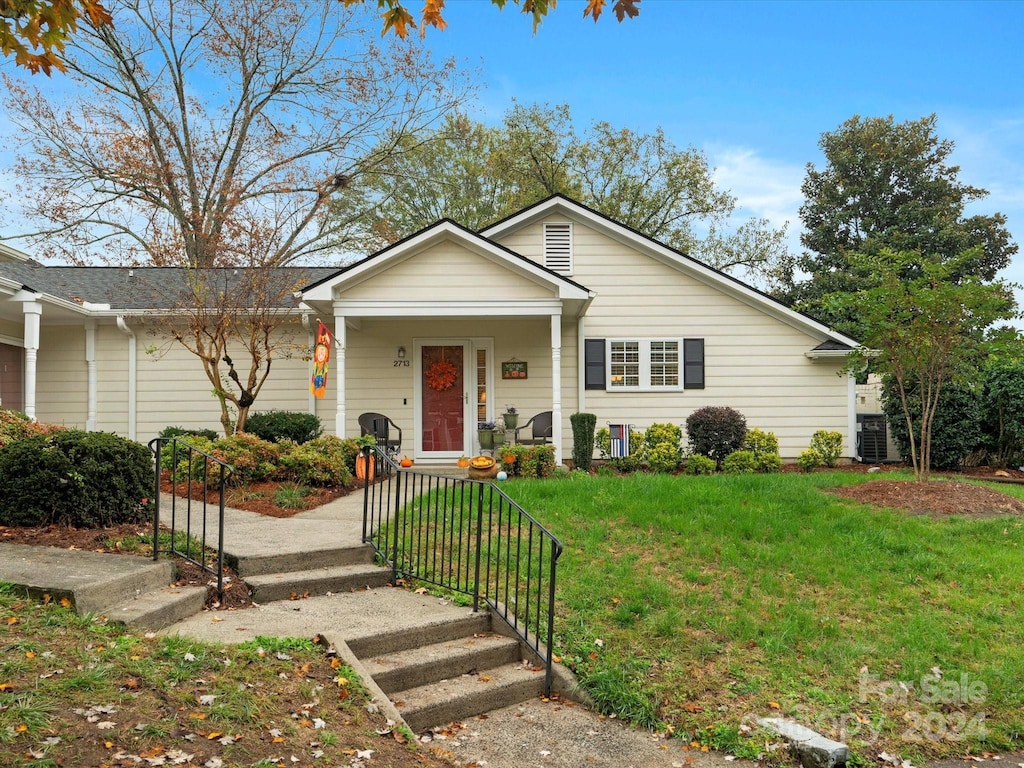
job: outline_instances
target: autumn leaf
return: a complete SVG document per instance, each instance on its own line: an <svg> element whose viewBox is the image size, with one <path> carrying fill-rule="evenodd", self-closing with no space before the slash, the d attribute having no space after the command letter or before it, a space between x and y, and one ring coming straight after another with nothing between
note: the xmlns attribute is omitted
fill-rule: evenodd
<svg viewBox="0 0 1024 768"><path fill-rule="evenodd" d="M18 618L14 616L11 616L6 619L6 623L9 625L13 625L18 623Z"/></svg>

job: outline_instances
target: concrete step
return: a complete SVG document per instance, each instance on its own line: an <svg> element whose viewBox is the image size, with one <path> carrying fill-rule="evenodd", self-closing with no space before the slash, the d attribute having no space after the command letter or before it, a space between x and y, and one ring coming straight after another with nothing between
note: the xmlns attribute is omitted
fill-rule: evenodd
<svg viewBox="0 0 1024 768"><path fill-rule="evenodd" d="M545 671L529 663L504 665L410 689L392 693L390 697L410 728L418 734L430 728L522 702L544 694Z"/></svg>
<svg viewBox="0 0 1024 768"><path fill-rule="evenodd" d="M388 654L392 654L444 642L454 641L476 634L483 634L491 632L491 618L489 613L485 611L474 613L467 609L464 613L459 613L440 621L435 621L412 626L404 626L401 631L383 631L378 634L371 632L364 635L346 637L346 643L358 659L367 659Z"/></svg>
<svg viewBox="0 0 1024 768"><path fill-rule="evenodd" d="M506 636L494 634L479 634L364 660L364 666L382 690L386 693L413 688L502 665L520 661L521 653L518 641Z"/></svg>
<svg viewBox="0 0 1024 768"><path fill-rule="evenodd" d="M110 620L145 629L158 630L198 613L203 609L208 591L207 586L166 586L160 589L144 593L130 600L108 608L101 612Z"/></svg>
<svg viewBox="0 0 1024 768"><path fill-rule="evenodd" d="M225 556L226 562L246 581L255 576L341 566L374 563L374 549L369 545L360 545L353 547L332 547L320 549L314 548L299 552L249 556L234 556L226 552Z"/></svg>
<svg viewBox="0 0 1024 768"><path fill-rule="evenodd" d="M102 613L108 606L115 606L135 599L146 593L166 587L175 580L175 568L172 560L155 561L132 557L130 562L134 567L128 572L113 570L108 574L100 574L99 578L75 587L73 602L78 613ZM119 555L109 555L108 557L126 557Z"/></svg>
<svg viewBox="0 0 1024 768"><path fill-rule="evenodd" d="M330 567L244 577L256 602L264 603L280 600L286 600L293 596L313 596L385 586L391 577L391 570L365 564Z"/></svg>

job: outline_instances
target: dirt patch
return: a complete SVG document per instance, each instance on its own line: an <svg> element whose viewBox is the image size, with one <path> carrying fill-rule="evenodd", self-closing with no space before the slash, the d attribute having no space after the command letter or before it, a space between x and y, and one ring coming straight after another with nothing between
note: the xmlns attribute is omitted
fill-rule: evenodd
<svg viewBox="0 0 1024 768"><path fill-rule="evenodd" d="M0 542L55 547L66 549L144 557L152 557L152 546L139 541L140 536L152 535L151 527L135 524L125 524L106 528L81 529L59 526L31 527L10 527L0 526ZM248 587L233 570L225 566L223 598L218 600L215 577L194 564L175 557L177 576L176 584L183 586L208 586L206 606L212 609L232 609L252 606Z"/></svg>
<svg viewBox="0 0 1024 768"><path fill-rule="evenodd" d="M829 491L837 495L863 503L906 510L910 513L943 517L956 515L977 518L1011 515L1024 515L1024 502L989 488L949 479L935 479L926 483L891 480L877 480L858 485L845 486Z"/></svg>

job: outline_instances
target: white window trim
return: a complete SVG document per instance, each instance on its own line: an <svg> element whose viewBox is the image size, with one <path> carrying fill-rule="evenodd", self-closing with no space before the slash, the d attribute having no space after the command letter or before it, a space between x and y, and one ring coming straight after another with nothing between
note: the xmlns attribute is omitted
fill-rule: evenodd
<svg viewBox="0 0 1024 768"><path fill-rule="evenodd" d="M684 337L619 337L617 338L606 338L605 358L606 392L667 392L682 391L684 387ZM639 344L639 379L642 383L637 386L625 386L621 385L613 386L612 381L612 345L616 343L628 343L635 342ZM677 377L678 384L673 385L651 385L651 342L676 342L678 346Z"/></svg>

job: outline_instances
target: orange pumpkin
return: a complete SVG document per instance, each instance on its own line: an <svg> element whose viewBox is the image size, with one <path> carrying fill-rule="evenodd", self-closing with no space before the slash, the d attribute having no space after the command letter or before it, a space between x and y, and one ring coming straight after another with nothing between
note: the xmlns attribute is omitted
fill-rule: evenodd
<svg viewBox="0 0 1024 768"><path fill-rule="evenodd" d="M404 455L400 461L400 467L407 468L413 466L413 460Z"/></svg>
<svg viewBox="0 0 1024 768"><path fill-rule="evenodd" d="M457 459L456 465L460 468L464 468L468 467L470 463L468 458L463 456Z"/></svg>
<svg viewBox="0 0 1024 768"><path fill-rule="evenodd" d="M372 454L367 458L361 454L356 457L355 466L357 480L373 481L375 472L375 458Z"/></svg>

